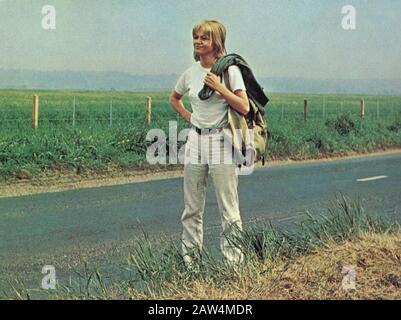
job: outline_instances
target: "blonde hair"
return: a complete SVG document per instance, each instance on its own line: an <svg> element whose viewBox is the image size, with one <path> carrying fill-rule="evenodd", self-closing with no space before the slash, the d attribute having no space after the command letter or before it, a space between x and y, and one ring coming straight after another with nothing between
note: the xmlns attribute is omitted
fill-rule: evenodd
<svg viewBox="0 0 401 320"><path fill-rule="evenodd" d="M207 35L211 38L215 53L216 57L222 56L226 54L225 42L226 36L226 29L223 24L218 21L214 20L204 20L199 23L193 27L192 33L193 37L200 29ZM194 52L194 57L195 61L199 61L200 59L199 55Z"/></svg>

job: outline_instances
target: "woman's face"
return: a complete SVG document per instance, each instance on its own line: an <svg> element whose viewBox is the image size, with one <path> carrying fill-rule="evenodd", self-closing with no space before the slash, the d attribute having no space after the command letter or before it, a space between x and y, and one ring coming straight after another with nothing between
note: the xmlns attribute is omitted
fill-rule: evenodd
<svg viewBox="0 0 401 320"><path fill-rule="evenodd" d="M193 42L195 53L201 55L205 55L213 53L214 51L213 45L211 37L204 33L203 29L199 29L193 36Z"/></svg>

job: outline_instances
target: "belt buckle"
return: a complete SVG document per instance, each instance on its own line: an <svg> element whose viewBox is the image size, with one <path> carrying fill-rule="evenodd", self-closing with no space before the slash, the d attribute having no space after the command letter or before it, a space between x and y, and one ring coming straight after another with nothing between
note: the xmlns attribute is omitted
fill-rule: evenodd
<svg viewBox="0 0 401 320"><path fill-rule="evenodd" d="M194 126L196 132L200 135L202 135L202 130L203 132L203 134L209 134L220 132L222 131L222 128L207 128L201 129L197 127Z"/></svg>

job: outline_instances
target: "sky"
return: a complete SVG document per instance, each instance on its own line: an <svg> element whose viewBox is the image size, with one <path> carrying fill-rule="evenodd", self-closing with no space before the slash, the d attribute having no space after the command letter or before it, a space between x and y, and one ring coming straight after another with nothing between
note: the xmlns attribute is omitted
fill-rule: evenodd
<svg viewBox="0 0 401 320"><path fill-rule="evenodd" d="M319 79L378 79L401 78L401 1L395 0L233 0L108 0L0 0L0 69L25 69L45 71L65 70L74 71L113 71L140 74L180 74L194 62L192 55L192 26L204 19L217 19L225 25L227 30L226 46L228 53L238 53L248 61L256 76L273 77L299 77ZM356 21L356 30L345 30L341 27L344 15L341 8L347 4L355 7ZM51 4L55 9L56 29L46 31L42 26L42 7Z"/></svg>

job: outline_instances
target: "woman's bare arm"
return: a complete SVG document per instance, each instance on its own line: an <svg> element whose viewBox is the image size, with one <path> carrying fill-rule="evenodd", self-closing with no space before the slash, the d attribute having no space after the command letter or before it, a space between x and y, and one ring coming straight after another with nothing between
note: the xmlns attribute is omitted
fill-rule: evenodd
<svg viewBox="0 0 401 320"><path fill-rule="evenodd" d="M220 81L219 77L213 73L209 72L208 73L205 78L204 83L208 85L208 86L221 94L226 100L228 104L241 114L246 115L249 111L249 107L250 109L248 98L245 90L236 90L235 93L225 87Z"/></svg>
<svg viewBox="0 0 401 320"><path fill-rule="evenodd" d="M182 101L182 95L179 94L173 90L170 95L169 97L169 101L172 106L175 110L177 112L188 122L190 122L191 116L191 112L187 111Z"/></svg>
<svg viewBox="0 0 401 320"><path fill-rule="evenodd" d="M226 100L228 104L241 114L246 115L249 111L249 107L250 109L248 98L245 90L236 90L234 93L228 89L226 87L222 86L219 92Z"/></svg>

